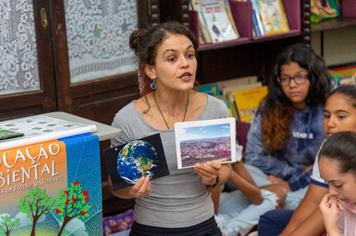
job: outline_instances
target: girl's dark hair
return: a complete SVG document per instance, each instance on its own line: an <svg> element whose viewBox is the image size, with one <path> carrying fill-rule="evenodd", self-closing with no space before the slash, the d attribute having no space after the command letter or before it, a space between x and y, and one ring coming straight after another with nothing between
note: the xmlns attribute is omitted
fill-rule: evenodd
<svg viewBox="0 0 356 236"><path fill-rule="evenodd" d="M329 94L327 98L331 97L333 95L337 94L341 94L349 98L350 98L350 103L351 101L352 106L356 108L356 85L348 84L350 85L341 85L335 89Z"/></svg>
<svg viewBox="0 0 356 236"><path fill-rule="evenodd" d="M346 132L339 132L334 134L327 139L322 146L321 150L320 150L318 158L326 158L337 161L340 172L344 173L349 172L356 174L356 133L348 131Z"/></svg>
<svg viewBox="0 0 356 236"><path fill-rule="evenodd" d="M195 51L198 47L198 43L193 33L184 25L174 21L169 21L151 27L147 29L140 29L135 31L130 35L129 44L130 48L134 51L139 60L139 63L141 66L146 64L150 65L154 65L156 56L157 49L162 42L167 38L169 34L179 35L183 35L187 37L193 44Z"/></svg>
<svg viewBox="0 0 356 236"><path fill-rule="evenodd" d="M307 69L310 83L309 90L306 99L306 104L309 106L317 106L322 105L326 102L326 97L331 88L331 77L323 59L314 52L308 45L302 44L295 44L282 51L279 55L273 73L273 78L269 83L269 91L260 108L262 119L261 123L262 129L262 137L265 148L270 151L281 150L284 148L290 137L290 131L289 126L293 116L293 112L292 105L290 101L283 92L278 80L282 66L293 62L298 64L302 68Z"/></svg>

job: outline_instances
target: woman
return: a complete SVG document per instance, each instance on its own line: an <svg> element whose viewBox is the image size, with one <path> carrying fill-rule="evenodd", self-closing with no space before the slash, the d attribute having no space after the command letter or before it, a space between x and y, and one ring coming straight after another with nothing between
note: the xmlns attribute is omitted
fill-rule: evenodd
<svg viewBox="0 0 356 236"><path fill-rule="evenodd" d="M259 168L268 176L268 180L275 184L280 184L286 187L290 192L285 201L284 208L294 209L304 195L307 186L310 180L310 174L316 153L324 137L322 124L323 116L323 105L330 88L330 76L322 59L314 53L312 49L306 45L297 44L289 47L279 55L274 71L274 76L269 85L269 91L262 103L251 126L248 136L248 140L245 154L247 163Z"/></svg>
<svg viewBox="0 0 356 236"><path fill-rule="evenodd" d="M197 66L196 51L198 44L193 34L184 26L175 22L167 22L148 29L133 32L130 38L130 46L138 57L140 73L151 80L151 87L153 91L127 105L116 114L112 125L123 130L123 135L112 140L112 145L115 146L156 133L160 134L170 174L150 181L148 177L143 177L133 186L113 193L120 198L136 198L135 211L135 220L130 235L221 235L214 219L214 213L212 201L210 197L210 189L218 186L229 178L231 171L231 166L215 162L200 164L190 169L177 170L177 163L174 127L175 122L211 119L228 117L228 110L223 102L213 97L193 91Z"/></svg>

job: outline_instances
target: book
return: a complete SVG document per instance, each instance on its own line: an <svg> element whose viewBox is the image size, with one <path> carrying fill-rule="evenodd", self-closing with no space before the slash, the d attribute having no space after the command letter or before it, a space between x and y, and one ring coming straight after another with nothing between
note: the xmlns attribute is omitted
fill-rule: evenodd
<svg viewBox="0 0 356 236"><path fill-rule="evenodd" d="M177 163L178 169L193 167L196 163L204 163L210 161L219 161L225 163L237 162L236 149L236 122L235 118L223 118L221 119L204 120L183 122L176 122L174 127L175 129L175 134L177 158Z"/></svg>
<svg viewBox="0 0 356 236"><path fill-rule="evenodd" d="M204 21L201 9L201 5L200 0L191 0L190 3L190 5L191 9L197 13L198 17L197 16L198 22L193 22L193 24L197 24L198 26L199 36L198 34L199 42L200 44L207 43L212 43L212 39L210 34Z"/></svg>
<svg viewBox="0 0 356 236"><path fill-rule="evenodd" d="M254 36L263 36L265 33L262 25L262 21L258 5L258 2L255 0L251 0L252 10L252 20Z"/></svg>
<svg viewBox="0 0 356 236"><path fill-rule="evenodd" d="M252 0L257 2L258 12L259 13L263 29L263 35L271 35L285 32L289 32L289 28L287 19L282 0Z"/></svg>
<svg viewBox="0 0 356 236"><path fill-rule="evenodd" d="M232 27L232 28L234 31L238 39L240 36L240 35L234 20L230 6L230 0L220 0L221 4L224 8L226 12L228 18Z"/></svg>
<svg viewBox="0 0 356 236"><path fill-rule="evenodd" d="M310 18L312 23L319 23L319 22L324 20L336 18L340 16L340 4L338 0L310 0L310 12L311 14Z"/></svg>
<svg viewBox="0 0 356 236"><path fill-rule="evenodd" d="M23 133L16 132L9 130L5 130L7 129L0 128L0 140L8 139L18 137L20 137L24 135Z"/></svg>
<svg viewBox="0 0 356 236"><path fill-rule="evenodd" d="M259 105L262 100L267 94L268 91L267 86L260 86L262 87L247 88L238 90L234 92L233 92L238 114L239 120L240 121L250 123L253 118L255 117L255 113Z"/></svg>
<svg viewBox="0 0 356 236"><path fill-rule="evenodd" d="M200 0L201 13L202 17L205 24L206 25L213 42L221 42L223 41L237 39L238 37L235 32L225 9L222 5L220 0Z"/></svg>
<svg viewBox="0 0 356 236"><path fill-rule="evenodd" d="M0 122L0 128L15 132L22 133L23 135L19 137L0 141L0 150L3 150L18 146L31 144L66 137L86 133L96 132L97 128L95 124L83 124L66 120L51 117L44 115L35 115L31 116Z"/></svg>
<svg viewBox="0 0 356 236"><path fill-rule="evenodd" d="M9 229L9 235L82 235L92 236L102 235L102 192L99 141L98 136L90 134L84 134L12 148L5 150L0 150L1 161L0 168L0 213L2 217L7 216L9 221L14 223Z"/></svg>
<svg viewBox="0 0 356 236"><path fill-rule="evenodd" d="M107 216L103 218L103 222L104 236L109 236L116 235L114 236L121 235L128 235L130 229L134 221L134 209L130 209L126 211L116 215L111 216Z"/></svg>
<svg viewBox="0 0 356 236"><path fill-rule="evenodd" d="M209 94L209 95L217 97L221 96L221 90L218 82L216 82L212 83L204 84L197 86L197 91Z"/></svg>
<svg viewBox="0 0 356 236"><path fill-rule="evenodd" d="M110 148L104 151L105 159L112 184L114 190L120 189L134 185L142 176L148 176L152 179L168 175L169 172L161 140L160 134L156 134L149 136L129 142L119 146Z"/></svg>

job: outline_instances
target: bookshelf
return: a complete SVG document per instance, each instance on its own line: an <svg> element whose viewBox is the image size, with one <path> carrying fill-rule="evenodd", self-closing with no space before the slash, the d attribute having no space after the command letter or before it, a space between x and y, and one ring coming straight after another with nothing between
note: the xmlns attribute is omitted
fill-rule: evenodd
<svg viewBox="0 0 356 236"><path fill-rule="evenodd" d="M240 77L253 75L257 75L259 81L265 82L272 78L272 72L275 60L279 52L284 48L289 45L300 42L310 43L310 38L311 29L309 17L310 15L309 11L310 7L309 0L283 0L288 21L290 28L289 32L268 36L264 36L256 37L252 35L252 11L250 2L230 2L231 10L235 19L236 25L240 34L240 38L233 40L216 43L205 44L201 44L198 50L198 62L197 81L201 84L208 83ZM193 32L197 30L194 21L197 17L190 13L189 0L173 0L167 1L163 0L147 1L154 9L158 9L155 19L159 22L164 22L170 20L175 20L181 22L191 28Z"/></svg>

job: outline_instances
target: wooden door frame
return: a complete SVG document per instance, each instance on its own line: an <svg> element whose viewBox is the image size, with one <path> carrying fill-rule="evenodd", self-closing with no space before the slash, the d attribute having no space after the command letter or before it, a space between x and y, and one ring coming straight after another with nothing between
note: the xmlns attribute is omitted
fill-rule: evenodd
<svg viewBox="0 0 356 236"><path fill-rule="evenodd" d="M49 17L49 0L33 0L34 17L36 37L38 68L40 84L40 90L1 95L0 98L0 118L1 120L14 118L56 110L56 97L55 82L53 68L54 66L52 52L51 25L51 21L47 17L47 26L43 27L41 23L41 11Z"/></svg>

